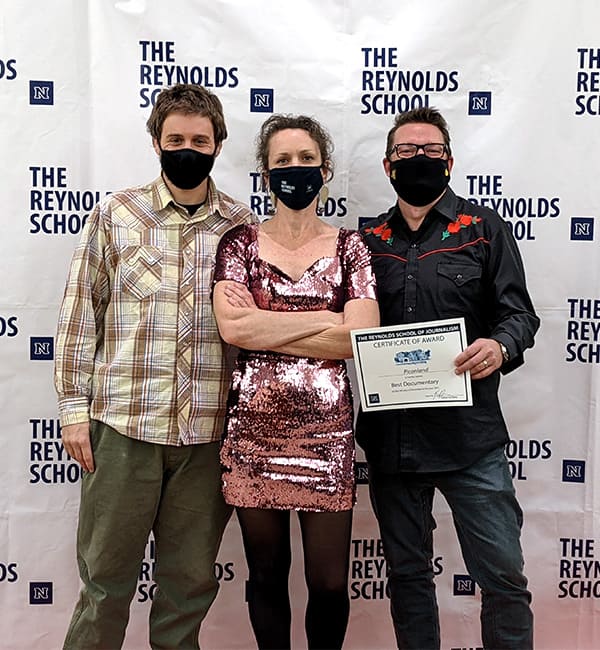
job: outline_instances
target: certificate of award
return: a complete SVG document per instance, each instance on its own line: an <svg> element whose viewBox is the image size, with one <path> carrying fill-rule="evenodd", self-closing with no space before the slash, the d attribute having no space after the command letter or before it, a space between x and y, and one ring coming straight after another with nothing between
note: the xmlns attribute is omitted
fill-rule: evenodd
<svg viewBox="0 0 600 650"><path fill-rule="evenodd" d="M357 330L351 332L352 344L362 407L364 411L404 408L415 408L445 406L472 406L472 398L470 373L455 375L454 359L467 345L464 318L442 320Z"/></svg>

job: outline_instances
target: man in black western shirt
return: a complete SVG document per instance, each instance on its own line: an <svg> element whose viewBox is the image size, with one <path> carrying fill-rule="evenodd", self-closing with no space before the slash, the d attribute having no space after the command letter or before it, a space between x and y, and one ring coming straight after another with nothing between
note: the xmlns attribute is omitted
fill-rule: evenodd
<svg viewBox="0 0 600 650"><path fill-rule="evenodd" d="M392 616L399 649L427 650L440 648L439 618L433 579L433 496L437 487L450 506L467 571L480 587L482 598L481 625L484 648L526 650L533 647L533 621L520 541L522 511L517 501L504 449L509 438L498 400L499 377L523 364L523 351L532 346L539 322L527 291L522 261L510 229L497 213L456 196L448 186L453 161L447 124L437 109L423 108L399 114L388 135L384 168L398 196L395 205L362 229L371 251L377 281L382 326L464 317L469 345L455 360L457 374L471 371L473 406L385 410L358 414L357 436L369 463L370 492L390 570L389 583Z"/></svg>

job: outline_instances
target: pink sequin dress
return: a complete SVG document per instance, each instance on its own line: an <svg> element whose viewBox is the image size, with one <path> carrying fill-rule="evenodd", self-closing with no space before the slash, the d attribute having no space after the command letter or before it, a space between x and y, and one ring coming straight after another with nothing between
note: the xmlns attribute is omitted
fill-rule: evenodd
<svg viewBox="0 0 600 650"><path fill-rule="evenodd" d="M233 506L318 511L340 511L352 508L355 500L353 419L352 399L345 361L291 356L274 352L240 350L229 394L226 424L221 453L223 472L223 491L226 501ZM227 232L221 240L216 261L215 280L234 280L247 286L259 308L274 311L343 310L346 301L357 298L375 298L375 284L370 265L370 255L359 233L340 228L334 257L322 257L309 266L298 280L294 280L275 266L261 259L258 250L258 225L241 225Z"/></svg>

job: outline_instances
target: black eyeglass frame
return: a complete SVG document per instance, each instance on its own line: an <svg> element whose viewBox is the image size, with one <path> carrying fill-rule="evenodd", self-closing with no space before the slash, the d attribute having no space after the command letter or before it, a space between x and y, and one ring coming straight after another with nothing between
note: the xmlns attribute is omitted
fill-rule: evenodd
<svg viewBox="0 0 600 650"><path fill-rule="evenodd" d="M392 146L387 155L389 159L394 152L400 159L404 158L405 159L415 157L420 149L421 149L426 156L430 158L442 158L445 154L449 154L449 148L447 144L443 143L427 143L423 144L407 143L397 143ZM415 148L414 152L411 156L403 155L398 154L398 147L406 147L410 146ZM439 155L431 155L427 153L427 148L432 146L439 147L439 146L444 147Z"/></svg>

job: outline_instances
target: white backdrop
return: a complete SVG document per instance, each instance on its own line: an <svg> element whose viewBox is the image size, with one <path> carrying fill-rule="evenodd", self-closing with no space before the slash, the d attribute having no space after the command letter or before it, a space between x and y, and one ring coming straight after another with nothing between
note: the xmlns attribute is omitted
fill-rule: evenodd
<svg viewBox="0 0 600 650"><path fill-rule="evenodd" d="M391 205L395 196L380 166L386 134L397 111L425 104L438 107L449 120L455 157L452 184L457 192L496 208L514 228L526 264L530 289L542 323L535 348L527 353L525 366L502 381L503 404L514 442L507 446L525 516L523 543L535 610L537 649L600 649L600 561L599 482L594 480L600 458L597 445L600 345L600 283L596 187L600 158L600 5L594 0L566 3L555 0L383 0L368 4L354 0L211 0L47 0L43 3L0 0L0 197L4 213L0 248L0 405L4 423L0 445L0 647L10 649L59 648L76 598L75 530L78 504L78 471L61 446L52 381L52 350L56 319L70 257L92 204L108 192L152 180L160 169L145 127L154 91L177 81L199 82L216 91L224 103L230 136L214 169L218 186L263 212L264 199L254 177L253 138L270 111L313 114L332 131L337 169L325 218L334 224L356 227L360 217L374 216ZM347 649L385 649L395 647L384 588L385 567L365 485L360 485L353 532L350 621ZM478 590L466 574L445 502L437 500L436 577L445 650L480 647ZM227 530L217 568L222 590L202 629L202 644L208 650L252 648L253 643L244 602L246 571L235 519ZM152 548L149 543L125 646L129 650L147 647L146 621L151 584ZM294 647L303 648L304 591L301 560L297 543L293 569Z"/></svg>

